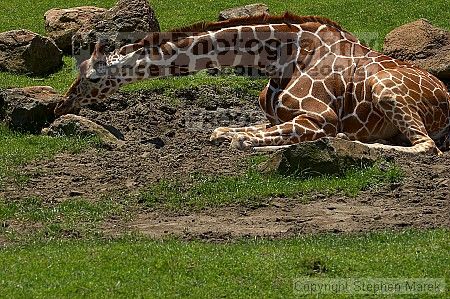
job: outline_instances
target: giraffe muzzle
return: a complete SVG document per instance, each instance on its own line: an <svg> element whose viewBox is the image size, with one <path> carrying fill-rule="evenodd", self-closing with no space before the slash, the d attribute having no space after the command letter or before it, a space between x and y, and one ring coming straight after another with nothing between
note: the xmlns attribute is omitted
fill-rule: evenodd
<svg viewBox="0 0 450 299"><path fill-rule="evenodd" d="M80 108L75 105L75 100L73 99L66 99L57 104L57 105L54 110L54 113L56 117L59 117L66 114L78 114L80 109Z"/></svg>

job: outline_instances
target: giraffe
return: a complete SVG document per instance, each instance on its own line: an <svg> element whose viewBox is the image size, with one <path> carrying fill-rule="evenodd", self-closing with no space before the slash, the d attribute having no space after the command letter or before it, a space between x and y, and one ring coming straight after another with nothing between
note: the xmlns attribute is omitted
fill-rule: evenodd
<svg viewBox="0 0 450 299"><path fill-rule="evenodd" d="M260 68L268 74L269 82L259 96L259 103L268 120L266 124L237 128L220 127L212 132L210 141L228 141L234 147L241 150L279 148L324 137L342 137L374 148L391 149L412 153L431 153L440 154L449 147L450 116L450 95L442 82L428 72L409 63L391 58L369 48L335 22L322 17L312 16L297 16L289 13L279 16L264 15L209 23L203 22L168 33L153 33L136 43L127 45L107 54L102 43L97 44L91 57L80 65L79 75L66 94L65 100L56 107L55 114L60 115L76 111L82 106L101 101L125 84L149 78L177 75L213 67L232 66L251 66ZM386 145L375 141L397 138L406 138L409 144L405 146Z"/></svg>

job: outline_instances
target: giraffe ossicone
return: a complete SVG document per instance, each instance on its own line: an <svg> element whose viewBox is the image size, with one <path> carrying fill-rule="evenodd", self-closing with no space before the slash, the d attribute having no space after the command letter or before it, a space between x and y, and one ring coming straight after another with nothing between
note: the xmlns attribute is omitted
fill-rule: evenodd
<svg viewBox="0 0 450 299"><path fill-rule="evenodd" d="M269 82L259 96L259 103L268 120L268 124L239 128L218 128L211 135L211 141L229 141L232 146L241 149L260 149L286 146L323 137L339 137L365 143L370 147L389 149L415 153L424 152L440 153L450 145L450 95L442 82L426 71L411 64L388 57L365 46L353 35L331 20L313 16L298 16L287 13L281 16L261 16L210 23L200 23L168 33L153 33L135 44L127 45L110 53L105 53L103 45L98 44L90 58L81 64L79 76L69 89L63 102L56 107L55 114L60 115L75 111L84 105L101 101L125 84L149 78L172 76L218 66L252 66L268 72ZM373 142L397 137L407 138L411 146L392 146Z"/></svg>

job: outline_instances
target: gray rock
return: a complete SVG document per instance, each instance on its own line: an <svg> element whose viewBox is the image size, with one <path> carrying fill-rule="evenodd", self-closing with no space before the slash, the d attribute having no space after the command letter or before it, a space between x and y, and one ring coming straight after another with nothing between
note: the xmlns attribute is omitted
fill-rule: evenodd
<svg viewBox="0 0 450 299"><path fill-rule="evenodd" d="M246 5L241 7L239 7L233 8L225 10L219 13L219 20L227 20L232 18L245 17L255 16L267 13L269 12L269 9L267 5L259 3L255 4Z"/></svg>
<svg viewBox="0 0 450 299"><path fill-rule="evenodd" d="M110 131L103 126L92 121L84 117L72 114L67 114L55 120L49 127L42 130L42 134L52 136L63 136L98 137L104 144L109 145L115 145L123 143Z"/></svg>
<svg viewBox="0 0 450 299"><path fill-rule="evenodd" d="M4 122L11 129L22 132L34 133L35 134L40 132L43 127L47 126L55 119L54 112L53 112L58 102L62 101L62 97L52 88L47 86L33 86L35 87L18 88L3 90L0 94L0 121Z"/></svg>
<svg viewBox="0 0 450 299"><path fill-rule="evenodd" d="M105 40L109 42L109 49L111 50L136 41L141 39L146 36L149 32L155 32L160 31L160 27L153 10L149 5L147 0L119 0L115 6L107 11L99 17L99 15L91 19L92 20L81 27L73 37L73 43L74 55L79 63L89 58L94 48L96 42L100 40Z"/></svg>
<svg viewBox="0 0 450 299"><path fill-rule="evenodd" d="M65 54L72 54L72 37L80 28L87 24L93 19L100 16L107 11L107 9L90 6L83 6L79 7L64 9L51 9L44 14L45 24L45 28L48 36L54 40L56 44Z"/></svg>
<svg viewBox="0 0 450 299"><path fill-rule="evenodd" d="M286 175L302 175L306 176L327 175L340 175L350 168L373 165L376 161L382 157L382 152L370 148L362 144L338 138L322 138L318 140L309 142L304 142L276 152L260 169L265 172L277 172Z"/></svg>
<svg viewBox="0 0 450 299"><path fill-rule="evenodd" d="M52 73L63 65L62 57L62 52L51 39L39 35L28 30L14 30L11 31L0 33L0 70L33 75L46 75Z"/></svg>
<svg viewBox="0 0 450 299"><path fill-rule="evenodd" d="M427 70L441 79L450 79L450 32L433 26L430 22L424 19L421 19L416 21L403 25L391 31L385 38L383 52L391 57L411 62L418 66Z"/></svg>

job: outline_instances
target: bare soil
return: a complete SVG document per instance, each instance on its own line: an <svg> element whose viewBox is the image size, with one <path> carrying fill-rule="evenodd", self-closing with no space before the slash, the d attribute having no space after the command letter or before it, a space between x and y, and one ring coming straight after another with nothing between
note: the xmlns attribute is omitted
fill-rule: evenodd
<svg viewBox="0 0 450 299"><path fill-rule="evenodd" d="M23 172L31 176L30 181L22 186L9 182L0 192L0 196L11 200L31 196L38 196L49 201L60 201L75 196L96 200L105 196L116 198L138 193L144 188L160 180L186 176L194 172L199 172L208 175L233 175L245 172L248 166L248 158L253 154L236 151L225 144L215 145L208 141L212 130L219 126L241 126L264 122L264 114L258 109L256 96L226 87L202 87L171 93L160 91L133 93L118 93L103 104L81 110L81 115L114 129L123 136L124 144L108 149L90 149L78 155L63 153L50 160L33 162L24 168ZM353 198L340 194L329 197L319 194L310 194L307 202L294 198L269 198L267 204L255 207L233 206L174 212L162 209L140 209L131 222L112 219L103 226L106 233L117 234L125 230L133 230L157 238L173 235L186 238L224 239L247 236L285 237L305 233L328 232L354 232L389 229L450 227L450 152L442 156L408 155L395 154L395 161L405 171L405 177L401 183L383 186L361 192L357 197Z"/></svg>

